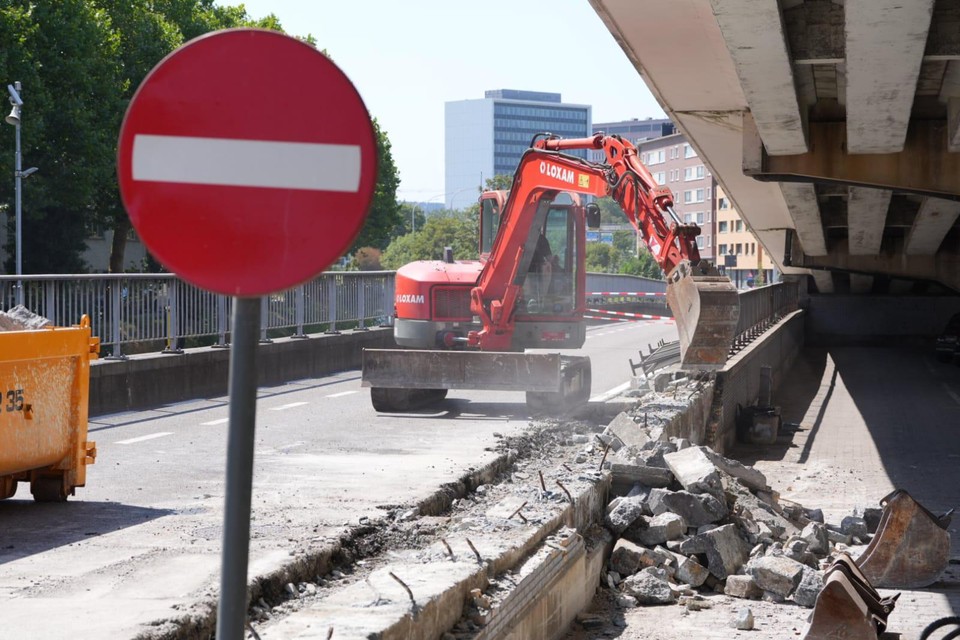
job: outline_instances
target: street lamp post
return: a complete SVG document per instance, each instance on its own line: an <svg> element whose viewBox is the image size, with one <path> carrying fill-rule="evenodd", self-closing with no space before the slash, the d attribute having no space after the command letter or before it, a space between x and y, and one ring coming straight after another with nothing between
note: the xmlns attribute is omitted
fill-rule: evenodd
<svg viewBox="0 0 960 640"><path fill-rule="evenodd" d="M23 171L21 161L21 145L20 132L22 101L20 96L21 84L18 80L12 85L8 85L9 98L12 105L12 111L4 120L9 124L15 127L15 260L15 272L18 277L16 288L16 299L18 306L24 303L22 282L19 278L22 274L22 239L21 235L22 223L22 179L28 177L37 170L36 166Z"/></svg>

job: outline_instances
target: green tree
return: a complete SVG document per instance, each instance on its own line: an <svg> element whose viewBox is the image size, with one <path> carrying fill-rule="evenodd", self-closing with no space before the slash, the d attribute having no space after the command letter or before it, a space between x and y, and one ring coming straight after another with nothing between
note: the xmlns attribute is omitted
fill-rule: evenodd
<svg viewBox="0 0 960 640"><path fill-rule="evenodd" d="M485 190L491 191L494 190L510 190L512 187L514 176L513 174L496 174L494 177L485 179Z"/></svg>
<svg viewBox="0 0 960 640"><path fill-rule="evenodd" d="M373 198L366 221L359 235L353 244L350 252L354 253L358 248L367 246L383 249L390 243L396 229L403 225L402 208L395 195L400 183L399 173L392 156L391 144L387 135L380 127L375 117L373 122L377 145L378 162L376 183Z"/></svg>
<svg viewBox="0 0 960 640"><path fill-rule="evenodd" d="M587 272L616 273L620 261L620 257L614 246L604 243L595 242L587 244L585 257L586 265Z"/></svg>
<svg viewBox="0 0 960 640"><path fill-rule="evenodd" d="M87 232L85 222L92 218L102 184L109 183L114 173L116 134L110 114L123 108L116 91L124 83L117 55L120 44L107 14L92 3L82 0L31 2L25 0L6 2L0 10L0 37L4 43L0 57L0 67L5 78L22 81L24 106L21 119L23 167L38 166L40 171L23 182L22 248L24 273L72 273L86 270L81 257ZM3 126L2 148L14 149L14 128ZM12 153L0 156L0 175L12 175ZM13 257L15 236L11 214L8 252ZM12 189L5 203L9 212L14 213ZM4 267L12 273L13 258Z"/></svg>
<svg viewBox="0 0 960 640"><path fill-rule="evenodd" d="M478 256L477 241L477 224L474 216L463 212L442 211L430 215L421 230L397 238L387 247L382 256L381 263L385 269L396 269L405 264L418 260L436 260L442 258L444 247L451 246L455 260L476 259Z"/></svg>

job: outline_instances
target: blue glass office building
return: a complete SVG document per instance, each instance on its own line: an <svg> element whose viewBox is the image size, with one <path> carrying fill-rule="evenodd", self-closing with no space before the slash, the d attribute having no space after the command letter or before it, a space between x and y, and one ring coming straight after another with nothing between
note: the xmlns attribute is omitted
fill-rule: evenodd
<svg viewBox="0 0 960 640"><path fill-rule="evenodd" d="M483 99L448 102L445 106L445 187L447 205L453 208L464 208L476 201L478 190L488 178L498 174L513 174L524 151L528 149L534 135L543 132L550 132L566 138L590 136L591 130L591 107L587 105L566 104L561 101L561 94L503 89L486 91ZM574 153L585 158L586 150Z"/></svg>

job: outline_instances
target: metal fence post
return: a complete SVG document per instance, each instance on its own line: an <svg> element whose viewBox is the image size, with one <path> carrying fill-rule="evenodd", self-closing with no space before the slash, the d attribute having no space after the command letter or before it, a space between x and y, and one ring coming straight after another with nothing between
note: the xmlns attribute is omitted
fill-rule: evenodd
<svg viewBox="0 0 960 640"><path fill-rule="evenodd" d="M369 331L365 326L365 297L367 281L365 277L361 276L357 278L358 312L358 316L359 324L355 331Z"/></svg>
<svg viewBox="0 0 960 640"><path fill-rule="evenodd" d="M272 343L272 341L268 336L269 312L270 296L262 296L260 307L260 336L259 343L263 344Z"/></svg>
<svg viewBox="0 0 960 640"><path fill-rule="evenodd" d="M308 338L303 329L305 314L305 285L301 285L297 287L295 298L295 315L296 329L295 334L290 337L297 338L303 339Z"/></svg>
<svg viewBox="0 0 960 640"><path fill-rule="evenodd" d="M183 349L178 345L179 327L178 319L179 313L179 280L173 279L170 284L167 312L168 314L167 323L168 329L167 344L161 353L170 354L183 354Z"/></svg>
<svg viewBox="0 0 960 640"><path fill-rule="evenodd" d="M111 316L112 324L111 331L113 346L113 353L105 359L114 360L125 360L126 356L122 354L121 345L121 329L120 325L121 319L120 315L121 303L120 287L116 283L112 283L111 290Z"/></svg>
<svg viewBox="0 0 960 640"><path fill-rule="evenodd" d="M229 348L229 344L226 340L226 336L229 318L227 309L228 301L227 296L221 295L217 295L217 316L218 340L216 344L212 345L213 348Z"/></svg>
<svg viewBox="0 0 960 640"><path fill-rule="evenodd" d="M328 291L328 304L329 316L328 316L330 325L325 334L339 334L340 332L336 330L337 308L337 287L336 276L330 278L329 282L330 284Z"/></svg>

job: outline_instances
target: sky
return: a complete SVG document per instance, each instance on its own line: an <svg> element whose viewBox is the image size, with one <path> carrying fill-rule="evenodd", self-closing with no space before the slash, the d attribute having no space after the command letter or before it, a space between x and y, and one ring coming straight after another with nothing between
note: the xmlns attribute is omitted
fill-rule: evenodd
<svg viewBox="0 0 960 640"><path fill-rule="evenodd" d="M242 3L253 19L274 13L287 33L299 36L312 35L357 88L369 112L388 135L401 181L397 196L400 200L444 203L444 102L483 98L487 89L515 89L561 93L563 102L591 105L593 123L665 116L641 78L587 0L300 0L222 0L217 4L234 6Z"/></svg>

